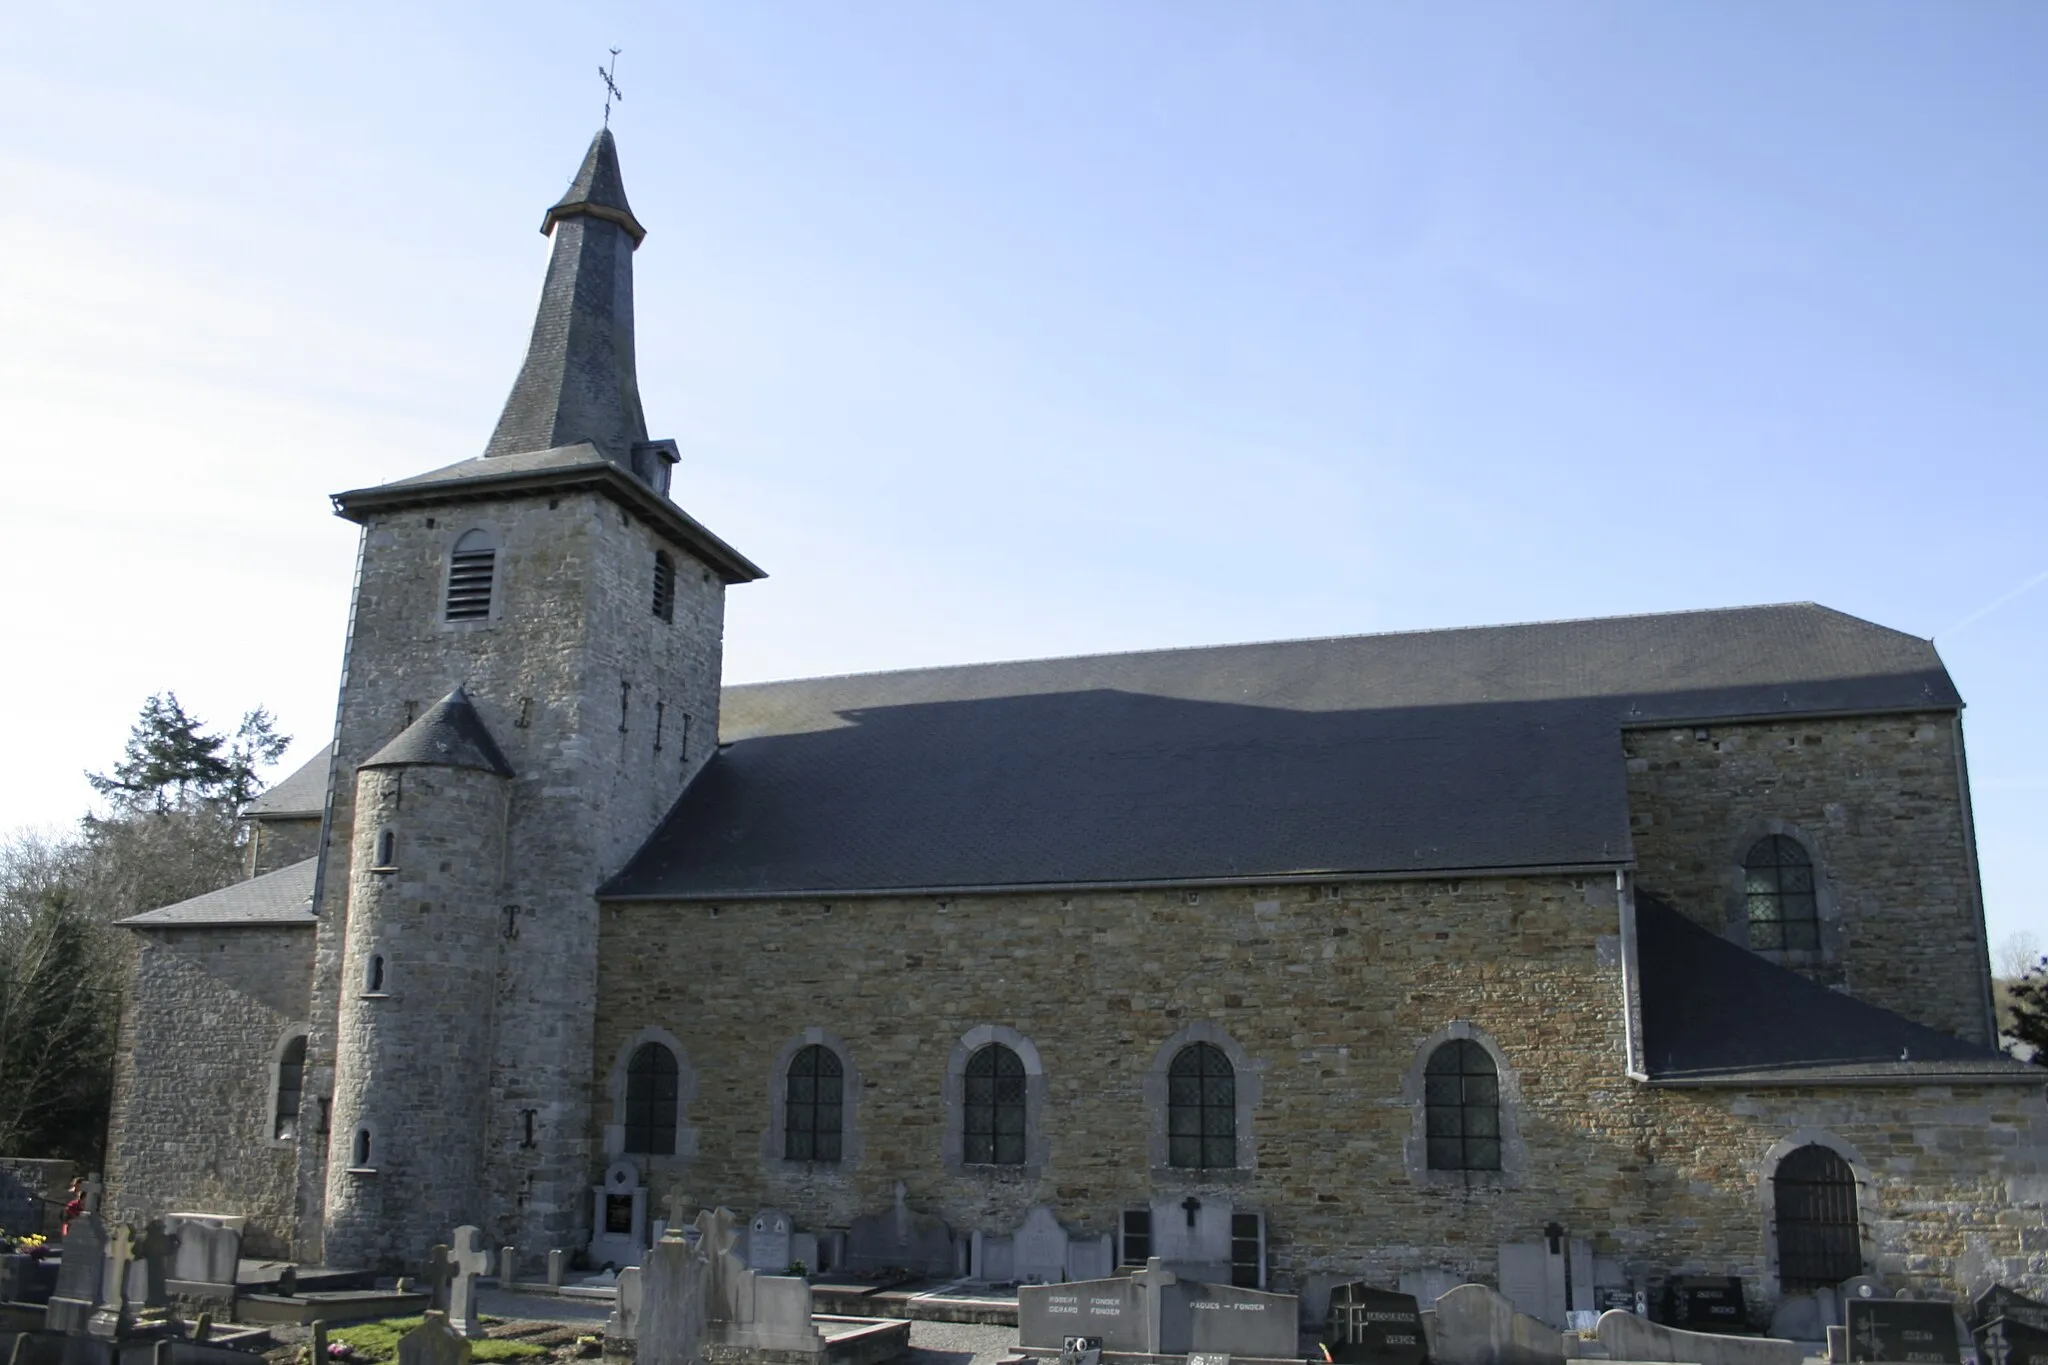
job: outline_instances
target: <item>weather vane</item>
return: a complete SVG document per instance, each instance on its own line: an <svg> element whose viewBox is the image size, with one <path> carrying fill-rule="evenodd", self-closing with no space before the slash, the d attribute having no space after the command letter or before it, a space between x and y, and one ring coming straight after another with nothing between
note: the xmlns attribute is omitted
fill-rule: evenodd
<svg viewBox="0 0 2048 1365"><path fill-rule="evenodd" d="M621 49L615 47L610 49L611 59L610 68L599 68L599 73L607 89L607 94L604 111L604 126L608 129L611 104L614 99L623 101L623 93L616 84L614 78L617 57L620 53Z"/></svg>

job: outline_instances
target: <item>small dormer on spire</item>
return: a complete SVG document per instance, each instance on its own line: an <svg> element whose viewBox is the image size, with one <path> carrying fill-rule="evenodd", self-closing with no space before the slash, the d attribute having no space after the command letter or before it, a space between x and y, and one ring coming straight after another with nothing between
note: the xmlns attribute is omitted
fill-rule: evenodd
<svg viewBox="0 0 2048 1365"><path fill-rule="evenodd" d="M555 240L526 357L485 453L487 458L547 450L588 442L609 459L665 492L667 464L651 453L637 383L634 331L632 259L645 231L627 203L613 135L606 129L594 138L568 192L545 213L541 231Z"/></svg>

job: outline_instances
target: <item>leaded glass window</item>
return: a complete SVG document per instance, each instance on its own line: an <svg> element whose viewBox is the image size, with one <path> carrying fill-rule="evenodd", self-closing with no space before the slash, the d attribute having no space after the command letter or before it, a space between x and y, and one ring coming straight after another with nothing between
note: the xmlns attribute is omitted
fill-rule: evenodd
<svg viewBox="0 0 2048 1365"><path fill-rule="evenodd" d="M1016 1052L1001 1044L986 1045L973 1054L966 1067L963 1136L963 1157L968 1164L1023 1165L1025 1158L1026 1109L1026 1071Z"/></svg>
<svg viewBox="0 0 2048 1365"><path fill-rule="evenodd" d="M1428 1169L1454 1171L1496 1171L1501 1169L1500 1111L1498 1071L1485 1047L1470 1039L1451 1039L1437 1048L1426 1063L1424 1076L1427 1161Z"/></svg>
<svg viewBox="0 0 2048 1365"><path fill-rule="evenodd" d="M625 1111L625 1151L642 1155L673 1155L675 1150L679 1077L679 1064L671 1049L659 1043L647 1042L634 1051L628 1063Z"/></svg>
<svg viewBox="0 0 2048 1365"><path fill-rule="evenodd" d="M1236 1099L1234 1069L1221 1050L1205 1042L1184 1047L1171 1062L1168 1075L1168 1159L1172 1167L1226 1169L1236 1166Z"/></svg>
<svg viewBox="0 0 2048 1365"><path fill-rule="evenodd" d="M1814 870L1809 855L1797 840L1781 835L1771 835L1755 843L1745 860L1745 884L1750 947L1757 949L1818 950L1819 940Z"/></svg>
<svg viewBox="0 0 2048 1365"><path fill-rule="evenodd" d="M790 1062L786 1080L785 1109L785 1158L792 1160L836 1162L842 1158L843 1068L839 1057L828 1047L815 1044L802 1048Z"/></svg>

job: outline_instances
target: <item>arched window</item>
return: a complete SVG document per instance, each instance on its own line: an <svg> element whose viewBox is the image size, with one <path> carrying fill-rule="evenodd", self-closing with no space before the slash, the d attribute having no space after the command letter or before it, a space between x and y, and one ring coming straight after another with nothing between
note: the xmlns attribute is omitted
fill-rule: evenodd
<svg viewBox="0 0 2048 1365"><path fill-rule="evenodd" d="M371 1155L371 1135L368 1125L358 1127L354 1135L352 1146L352 1166L359 1168L366 1168L370 1165Z"/></svg>
<svg viewBox="0 0 2048 1365"><path fill-rule="evenodd" d="M383 993L385 983L385 960L382 954L373 954L368 959L365 967L364 990L370 993Z"/></svg>
<svg viewBox="0 0 2048 1365"><path fill-rule="evenodd" d="M1207 1043L1196 1043L1182 1049L1172 1060L1168 1075L1168 1164L1173 1167L1227 1169L1236 1166L1236 1081L1233 1067L1221 1049Z"/></svg>
<svg viewBox="0 0 2048 1365"><path fill-rule="evenodd" d="M1430 1170L1497 1171L1501 1169L1499 1080L1494 1061L1483 1045L1469 1038L1455 1038L1440 1045L1430 1056L1424 1071L1427 1165Z"/></svg>
<svg viewBox="0 0 2048 1365"><path fill-rule="evenodd" d="M836 1163L841 1159L843 1126L843 1067L837 1054L823 1045L811 1044L798 1051L790 1062L786 1078L785 1129L785 1159Z"/></svg>
<svg viewBox="0 0 2048 1365"><path fill-rule="evenodd" d="M376 842L374 866L381 868L395 867L395 832L389 829L379 831Z"/></svg>
<svg viewBox="0 0 2048 1365"><path fill-rule="evenodd" d="M479 528L468 531L457 540L451 557L445 604L445 619L449 621L480 620L490 617L494 587L496 543L489 533Z"/></svg>
<svg viewBox="0 0 2048 1365"><path fill-rule="evenodd" d="M678 1060L666 1045L649 1041L634 1051L628 1065L625 1108L625 1152L644 1155L674 1155L676 1146L679 1072Z"/></svg>
<svg viewBox="0 0 2048 1365"><path fill-rule="evenodd" d="M672 622L675 596L675 573L673 560L664 550L655 553L652 609L655 616L665 622Z"/></svg>
<svg viewBox="0 0 2048 1365"><path fill-rule="evenodd" d="M963 1119L963 1160L968 1163L990 1165L1023 1165L1025 1160L1027 1107L1025 1066L1014 1050L999 1043L992 1043L974 1052L966 1067Z"/></svg>
<svg viewBox="0 0 2048 1365"><path fill-rule="evenodd" d="M1750 947L1757 949L1815 950L1820 946L1814 870L1806 849L1796 840L1784 835L1769 835L1752 846L1745 860L1745 886Z"/></svg>
<svg viewBox="0 0 2048 1365"><path fill-rule="evenodd" d="M296 1035L288 1041L279 1056L273 1122L273 1137L278 1140L295 1139L304 1080L306 1041L305 1035Z"/></svg>
<svg viewBox="0 0 2048 1365"><path fill-rule="evenodd" d="M1863 1272L1855 1176L1843 1157L1826 1146L1811 1144L1793 1150L1780 1161L1773 1180L1780 1280L1786 1293L1806 1293L1821 1287L1832 1287Z"/></svg>

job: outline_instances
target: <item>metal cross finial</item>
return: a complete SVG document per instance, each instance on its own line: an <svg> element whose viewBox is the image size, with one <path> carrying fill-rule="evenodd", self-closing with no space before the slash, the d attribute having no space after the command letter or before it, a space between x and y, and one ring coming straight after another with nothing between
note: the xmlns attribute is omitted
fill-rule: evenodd
<svg viewBox="0 0 2048 1365"><path fill-rule="evenodd" d="M617 57L622 49L612 48L610 52L612 61L609 68L599 68L599 73L607 89L607 94L604 111L604 126L608 129L610 108L613 100L623 101L623 93L617 86L614 79Z"/></svg>

